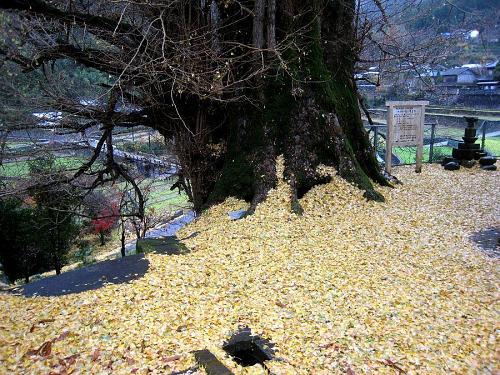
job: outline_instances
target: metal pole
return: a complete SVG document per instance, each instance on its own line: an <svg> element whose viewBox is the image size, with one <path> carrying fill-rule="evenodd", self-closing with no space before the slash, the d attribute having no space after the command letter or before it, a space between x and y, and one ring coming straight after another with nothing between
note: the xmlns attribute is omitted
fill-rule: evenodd
<svg viewBox="0 0 500 375"><path fill-rule="evenodd" d="M429 163L432 163L433 161L433 153L435 138L435 133L436 123L432 123L431 126L431 136L430 140L429 157Z"/></svg>
<svg viewBox="0 0 500 375"><path fill-rule="evenodd" d="M487 125L487 121L483 121L482 128L482 135L481 148L484 152L485 145L485 141Z"/></svg>
<svg viewBox="0 0 500 375"><path fill-rule="evenodd" d="M378 126L374 126L373 128L374 132L374 145L375 153L377 156L378 152Z"/></svg>

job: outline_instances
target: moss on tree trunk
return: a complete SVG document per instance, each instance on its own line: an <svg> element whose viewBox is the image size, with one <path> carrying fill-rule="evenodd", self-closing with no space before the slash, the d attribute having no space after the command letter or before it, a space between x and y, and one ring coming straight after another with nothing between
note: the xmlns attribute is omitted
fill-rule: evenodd
<svg viewBox="0 0 500 375"><path fill-rule="evenodd" d="M356 47L354 27L354 0L313 0L312 4L297 0L276 2L276 20L264 21L258 17L254 19L253 33L260 33L252 39L257 48L265 48L275 37L277 44L284 36L296 35L282 57L283 64L272 59L272 53L262 52L262 62L276 65L264 75L254 78L257 89L247 92L254 100L252 104L242 104L211 111L212 116L205 117L205 122L225 122L220 128L225 130L216 141L222 150L216 157L207 146L207 138L188 147L187 157L180 162L191 170L189 177L195 209L199 211L230 196L234 196L250 201L252 211L266 196L268 191L276 185L276 156L283 154L285 159L285 176L292 188L292 210L300 212L298 199L314 186L329 180L317 173L317 167L322 164L336 167L339 175L363 190L368 199L383 200L383 196L375 190L373 183L386 184L363 126L356 89L353 79L356 56ZM258 5L263 7L269 0L261 0ZM268 21L273 25L265 27Z"/></svg>
<svg viewBox="0 0 500 375"><path fill-rule="evenodd" d="M316 11L304 12L298 17L293 14L293 8L286 9L289 19L279 18L291 29L311 24L309 33L297 41L297 47L288 51L285 59L288 63L285 71L282 66L267 77L260 92L260 108L249 106L236 115L229 142L224 166L217 181L209 203L217 202L228 196L234 196L252 201L252 209L265 198L267 192L276 182L275 160L277 155L283 154L285 158L285 176L292 186L292 209L301 212L296 200L317 184L329 181L316 172L318 164L334 165L341 176L365 191L367 199L383 200L383 196L376 191L372 181L386 185L363 125L353 78L355 56L346 46L346 39L353 37L352 22L353 13L345 9L345 1L333 2L317 3ZM335 47L327 50L322 46L326 43L336 42ZM325 14L321 18L317 9L322 9Z"/></svg>

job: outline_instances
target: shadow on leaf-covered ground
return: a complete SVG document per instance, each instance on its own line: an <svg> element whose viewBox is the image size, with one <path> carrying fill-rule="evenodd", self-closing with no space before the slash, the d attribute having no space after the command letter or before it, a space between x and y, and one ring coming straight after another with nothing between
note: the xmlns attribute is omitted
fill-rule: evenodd
<svg viewBox="0 0 500 375"><path fill-rule="evenodd" d="M56 296L77 293L100 288L107 283L119 284L140 278L146 273L149 268L149 261L145 258L143 254L139 254L117 259L100 262L90 266L62 273L61 275L44 278L11 290L15 293L29 297L36 296Z"/></svg>
<svg viewBox="0 0 500 375"><path fill-rule="evenodd" d="M479 246L488 256L496 258L500 258L500 227L493 227L477 232L473 233L471 236L471 240Z"/></svg>

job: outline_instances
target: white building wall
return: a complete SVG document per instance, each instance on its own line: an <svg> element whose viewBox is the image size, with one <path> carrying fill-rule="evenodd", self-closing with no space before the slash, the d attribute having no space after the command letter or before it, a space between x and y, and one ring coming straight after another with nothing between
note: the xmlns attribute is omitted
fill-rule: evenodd
<svg viewBox="0 0 500 375"><path fill-rule="evenodd" d="M476 79L475 75L471 73L467 72L466 72L457 76L457 83L460 84L471 84L475 83Z"/></svg>

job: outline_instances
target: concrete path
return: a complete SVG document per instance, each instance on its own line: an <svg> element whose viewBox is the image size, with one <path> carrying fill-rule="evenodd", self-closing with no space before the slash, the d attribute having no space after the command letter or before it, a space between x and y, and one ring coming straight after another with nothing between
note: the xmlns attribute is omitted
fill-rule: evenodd
<svg viewBox="0 0 500 375"><path fill-rule="evenodd" d="M147 232L146 238L153 238L171 237L176 235L177 231L194 220L196 217L195 212L191 210L186 213L182 216L166 224L162 225ZM121 252L121 247L118 247L113 250L104 254L100 254L97 258L99 261L104 260L111 259L120 256ZM127 256L132 255L136 253L136 239L125 242L125 251Z"/></svg>
<svg viewBox="0 0 500 375"><path fill-rule="evenodd" d="M148 231L145 238L155 238L175 236L178 230L179 230L186 225L192 222L196 217L195 212L191 210L182 216L174 220L159 228Z"/></svg>

